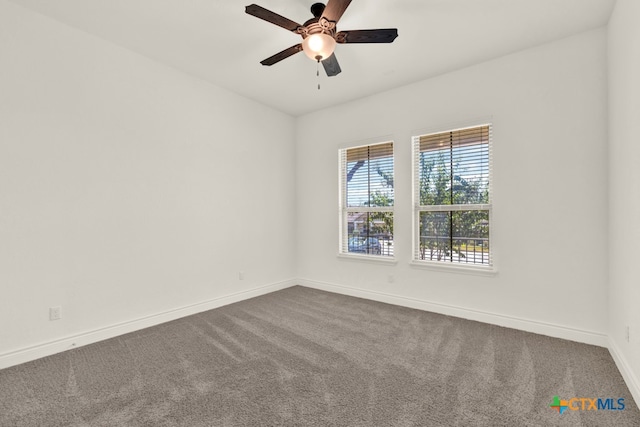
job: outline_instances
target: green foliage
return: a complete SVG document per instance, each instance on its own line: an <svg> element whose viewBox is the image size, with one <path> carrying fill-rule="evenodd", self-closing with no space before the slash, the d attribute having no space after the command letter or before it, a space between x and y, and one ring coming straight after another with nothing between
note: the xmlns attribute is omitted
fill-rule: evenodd
<svg viewBox="0 0 640 427"><path fill-rule="evenodd" d="M389 188L394 188L394 181L393 172L386 172L379 166L377 166L376 170L383 180L384 184Z"/></svg>
<svg viewBox="0 0 640 427"><path fill-rule="evenodd" d="M459 163L452 162L450 155L440 150L435 156L431 153L421 152L419 161L420 167L419 185L420 189L420 205L476 204L488 203L488 189L481 178L471 179L463 177L464 171ZM450 172L453 167L453 173Z"/></svg>
<svg viewBox="0 0 640 427"><path fill-rule="evenodd" d="M392 238L393 234L393 212L369 212L363 217L356 215L359 218L360 226L350 231L351 235L359 237L363 235L385 235ZM371 169L376 172L379 177L380 181L375 183L377 188L383 187L383 190L376 190L368 194L368 200L363 202L363 206L378 207L382 207L393 206L394 202L393 195L394 182L393 177L393 172L380 166L378 163ZM362 161L353 163L347 175L348 183L355 176L358 171L365 163ZM385 186L389 191L384 190Z"/></svg>
<svg viewBox="0 0 640 427"><path fill-rule="evenodd" d="M420 216L420 251L422 259L441 260L449 258L455 253L462 259L468 251L488 251L487 241L488 235L488 211L472 210L462 211L422 212ZM419 184L419 196L421 205L481 204L488 203L489 197L488 188L485 182L478 177L474 179L464 176L466 171L457 163L452 161L451 152L443 150L435 152L421 152L419 160L420 169Z"/></svg>
<svg viewBox="0 0 640 427"><path fill-rule="evenodd" d="M428 156L423 151L420 155L420 205L438 205L451 204L450 178L449 165L445 160L444 153L440 152L437 158Z"/></svg>
<svg viewBox="0 0 640 427"><path fill-rule="evenodd" d="M369 214L373 224L372 229L373 233L388 233L393 236L393 212L373 212ZM386 194L376 190L371 196L370 205L379 207L384 206L393 206L393 199ZM375 222L376 220L384 223L383 227L379 225Z"/></svg>

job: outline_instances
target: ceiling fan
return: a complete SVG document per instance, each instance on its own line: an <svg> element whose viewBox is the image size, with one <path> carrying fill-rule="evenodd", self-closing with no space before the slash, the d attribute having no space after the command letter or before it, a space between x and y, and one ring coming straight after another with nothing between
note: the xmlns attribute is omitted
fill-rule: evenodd
<svg viewBox="0 0 640 427"><path fill-rule="evenodd" d="M314 3L311 7L312 18L308 20L302 25L255 4L246 6L246 13L279 26L303 37L303 41L280 52L262 61L262 65L270 66L303 50L309 58L322 63L327 75L331 77L340 73L341 69L334 53L336 43L392 43L398 35L396 28L341 31L338 32L336 27L337 23L351 2L351 0L328 0L326 7L323 3Z"/></svg>

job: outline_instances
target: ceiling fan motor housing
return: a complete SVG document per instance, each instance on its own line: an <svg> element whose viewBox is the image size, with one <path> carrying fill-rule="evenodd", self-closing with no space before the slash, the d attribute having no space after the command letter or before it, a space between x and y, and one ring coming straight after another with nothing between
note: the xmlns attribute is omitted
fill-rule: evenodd
<svg viewBox="0 0 640 427"><path fill-rule="evenodd" d="M319 18L322 14L324 12L325 6L323 3L315 3L311 6L310 10L314 17Z"/></svg>

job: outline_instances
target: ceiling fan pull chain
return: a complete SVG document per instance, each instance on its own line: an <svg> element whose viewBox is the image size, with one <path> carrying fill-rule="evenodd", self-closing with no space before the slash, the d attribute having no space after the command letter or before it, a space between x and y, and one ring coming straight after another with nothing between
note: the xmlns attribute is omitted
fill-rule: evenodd
<svg viewBox="0 0 640 427"><path fill-rule="evenodd" d="M319 66L321 58L321 56L316 56L317 64L317 71L316 73L318 82L317 89L320 90L319 73Z"/></svg>

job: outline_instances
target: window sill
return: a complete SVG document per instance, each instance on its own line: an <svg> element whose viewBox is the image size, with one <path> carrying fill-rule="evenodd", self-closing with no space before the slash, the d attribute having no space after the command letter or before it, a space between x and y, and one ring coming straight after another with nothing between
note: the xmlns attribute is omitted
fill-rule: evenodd
<svg viewBox="0 0 640 427"><path fill-rule="evenodd" d="M397 264L397 260L393 257L384 256L368 255L356 255L352 254L338 253L337 257L341 259L358 261L363 262L378 264L382 264L393 265Z"/></svg>
<svg viewBox="0 0 640 427"><path fill-rule="evenodd" d="M499 272L493 267L476 267L463 265L445 264L441 262L411 260L410 264L412 267L436 271L452 273L466 274L482 276L496 276Z"/></svg>

